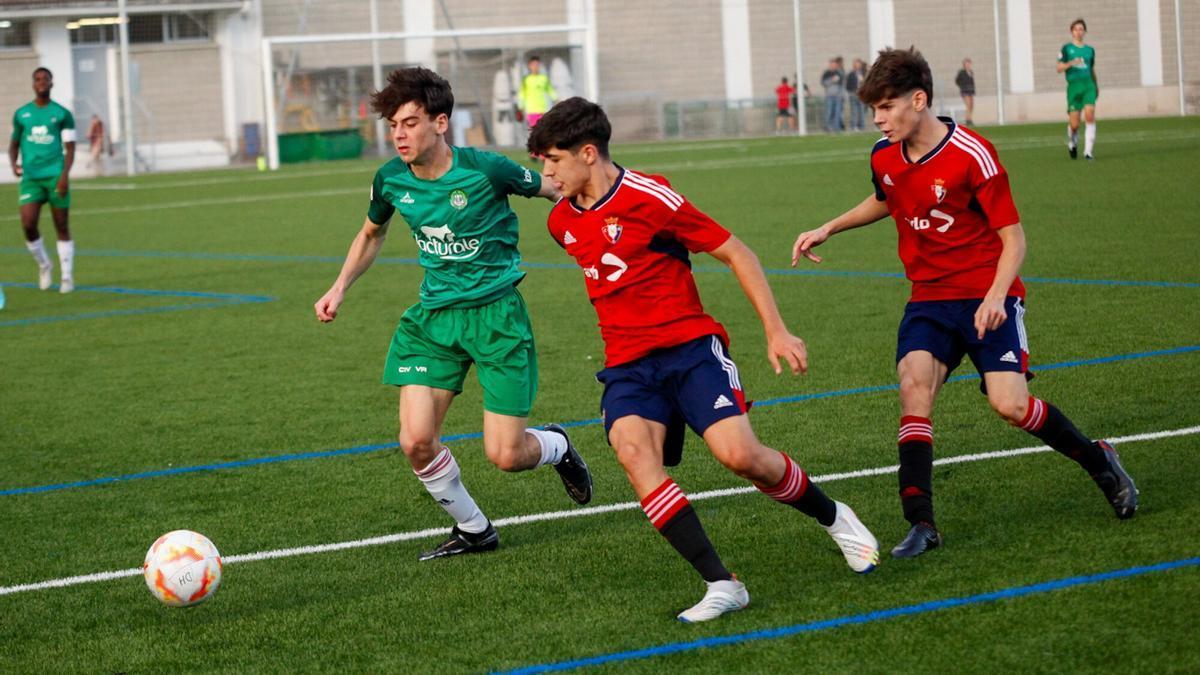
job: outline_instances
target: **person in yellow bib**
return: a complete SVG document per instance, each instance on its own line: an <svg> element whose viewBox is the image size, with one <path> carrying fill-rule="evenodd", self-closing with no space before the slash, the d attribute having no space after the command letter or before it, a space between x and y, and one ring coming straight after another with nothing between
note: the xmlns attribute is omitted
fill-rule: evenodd
<svg viewBox="0 0 1200 675"><path fill-rule="evenodd" d="M528 127L533 128L544 114L549 110L557 98L557 93L550 82L549 77L541 72L541 61L539 56L534 55L529 58L528 63L529 72L522 80L518 95L518 105L523 113Z"/></svg>
<svg viewBox="0 0 1200 675"><path fill-rule="evenodd" d="M60 293L69 293L74 289L73 266L74 243L71 237L68 224L70 197L68 175L74 161L75 147L75 123L71 112L50 98L53 82L51 70L41 66L33 72L34 100L17 109L12 119L13 129L8 152L13 174L20 178L19 201L20 218L28 249L37 263L39 270L39 289L51 289L53 264L46 251L38 229L38 223L43 203L49 202L57 237L57 246L61 268Z"/></svg>

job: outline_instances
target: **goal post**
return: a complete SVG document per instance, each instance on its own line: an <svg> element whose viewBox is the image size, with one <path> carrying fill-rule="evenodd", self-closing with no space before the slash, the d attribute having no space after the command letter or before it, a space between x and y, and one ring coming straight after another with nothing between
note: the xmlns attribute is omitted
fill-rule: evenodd
<svg viewBox="0 0 1200 675"><path fill-rule="evenodd" d="M329 46L358 44L366 46L415 40L453 40L455 45L452 51L461 51L459 41L483 38L494 38L550 35L555 34L574 37L563 43L583 50L579 65L583 95L594 102L599 96L597 70L595 22L590 13L587 22L561 24L398 32L373 32L263 37L261 44L262 86L263 90L264 147L267 167L273 171L280 167L279 135L283 126L280 119L280 91L287 91L288 82L284 82L285 89L280 89L280 74L275 50L283 45L299 49L308 46L324 45ZM371 47L368 67L375 72L380 72L379 50ZM291 76L291 66L283 76ZM372 87L378 85L372 77ZM297 60L293 52L292 64Z"/></svg>

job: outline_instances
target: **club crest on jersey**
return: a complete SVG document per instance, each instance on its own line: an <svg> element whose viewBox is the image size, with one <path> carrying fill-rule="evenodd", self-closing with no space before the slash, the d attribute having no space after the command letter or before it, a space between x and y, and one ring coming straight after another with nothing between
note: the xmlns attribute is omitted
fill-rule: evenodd
<svg viewBox="0 0 1200 675"><path fill-rule="evenodd" d="M612 244L616 244L622 235L623 228L618 222L618 217L605 218L605 223L602 227L602 233L607 240Z"/></svg>
<svg viewBox="0 0 1200 675"><path fill-rule="evenodd" d="M947 191L944 185L945 181L943 179L937 178L931 188L938 204L941 204L947 195Z"/></svg>
<svg viewBox="0 0 1200 675"><path fill-rule="evenodd" d="M449 200L450 204L454 209L459 210L464 209L468 201L467 194L462 189L456 189L450 193Z"/></svg>

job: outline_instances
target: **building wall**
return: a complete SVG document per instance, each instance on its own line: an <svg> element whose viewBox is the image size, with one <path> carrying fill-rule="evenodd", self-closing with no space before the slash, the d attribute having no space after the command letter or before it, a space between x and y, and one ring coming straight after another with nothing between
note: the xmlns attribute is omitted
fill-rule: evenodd
<svg viewBox="0 0 1200 675"><path fill-rule="evenodd" d="M131 47L131 60L140 66L140 92L135 96L149 111L153 119L153 130L140 124L144 118L135 111L134 118L139 121L138 143L224 139L224 125L219 48L213 43L172 45L142 45Z"/></svg>
<svg viewBox="0 0 1200 675"><path fill-rule="evenodd" d="M40 65L36 52L30 50L0 50L0 115L4 115L0 120L4 133L3 138L8 139L12 131L11 124L12 115L15 109L33 99L31 72ZM4 167L2 171L8 174L8 168ZM3 146L7 148L7 140Z"/></svg>

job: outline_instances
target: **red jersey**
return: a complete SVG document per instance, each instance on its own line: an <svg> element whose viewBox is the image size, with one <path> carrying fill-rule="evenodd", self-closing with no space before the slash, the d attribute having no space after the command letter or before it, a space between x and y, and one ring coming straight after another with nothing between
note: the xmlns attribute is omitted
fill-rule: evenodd
<svg viewBox="0 0 1200 675"><path fill-rule="evenodd" d="M775 89L777 97L777 105L778 109L782 110L790 108L791 104L791 95L797 90L788 84L782 84Z"/></svg>
<svg viewBox="0 0 1200 675"><path fill-rule="evenodd" d="M622 168L617 180L607 194L586 211L567 199L560 200L551 211L547 226L552 237L581 265L589 297L597 312L606 355L606 368L627 363L658 349L675 346L705 335L718 335L728 345L728 336L723 327L703 310L692 273L688 252L710 252L729 240L730 233L670 188L668 181L660 176L649 176Z"/></svg>
<svg viewBox="0 0 1200 675"><path fill-rule="evenodd" d="M895 144L883 139L876 143L871 156L872 177L878 201L885 201L899 231L899 254L912 285L912 301L984 298L994 280L1003 246L996 230L1020 222L1011 193L1008 177L992 144L975 132L955 124L950 118L939 118L951 129L939 145L915 163L908 159L903 143ZM1024 298L1025 290L1018 276L1007 294Z"/></svg>

